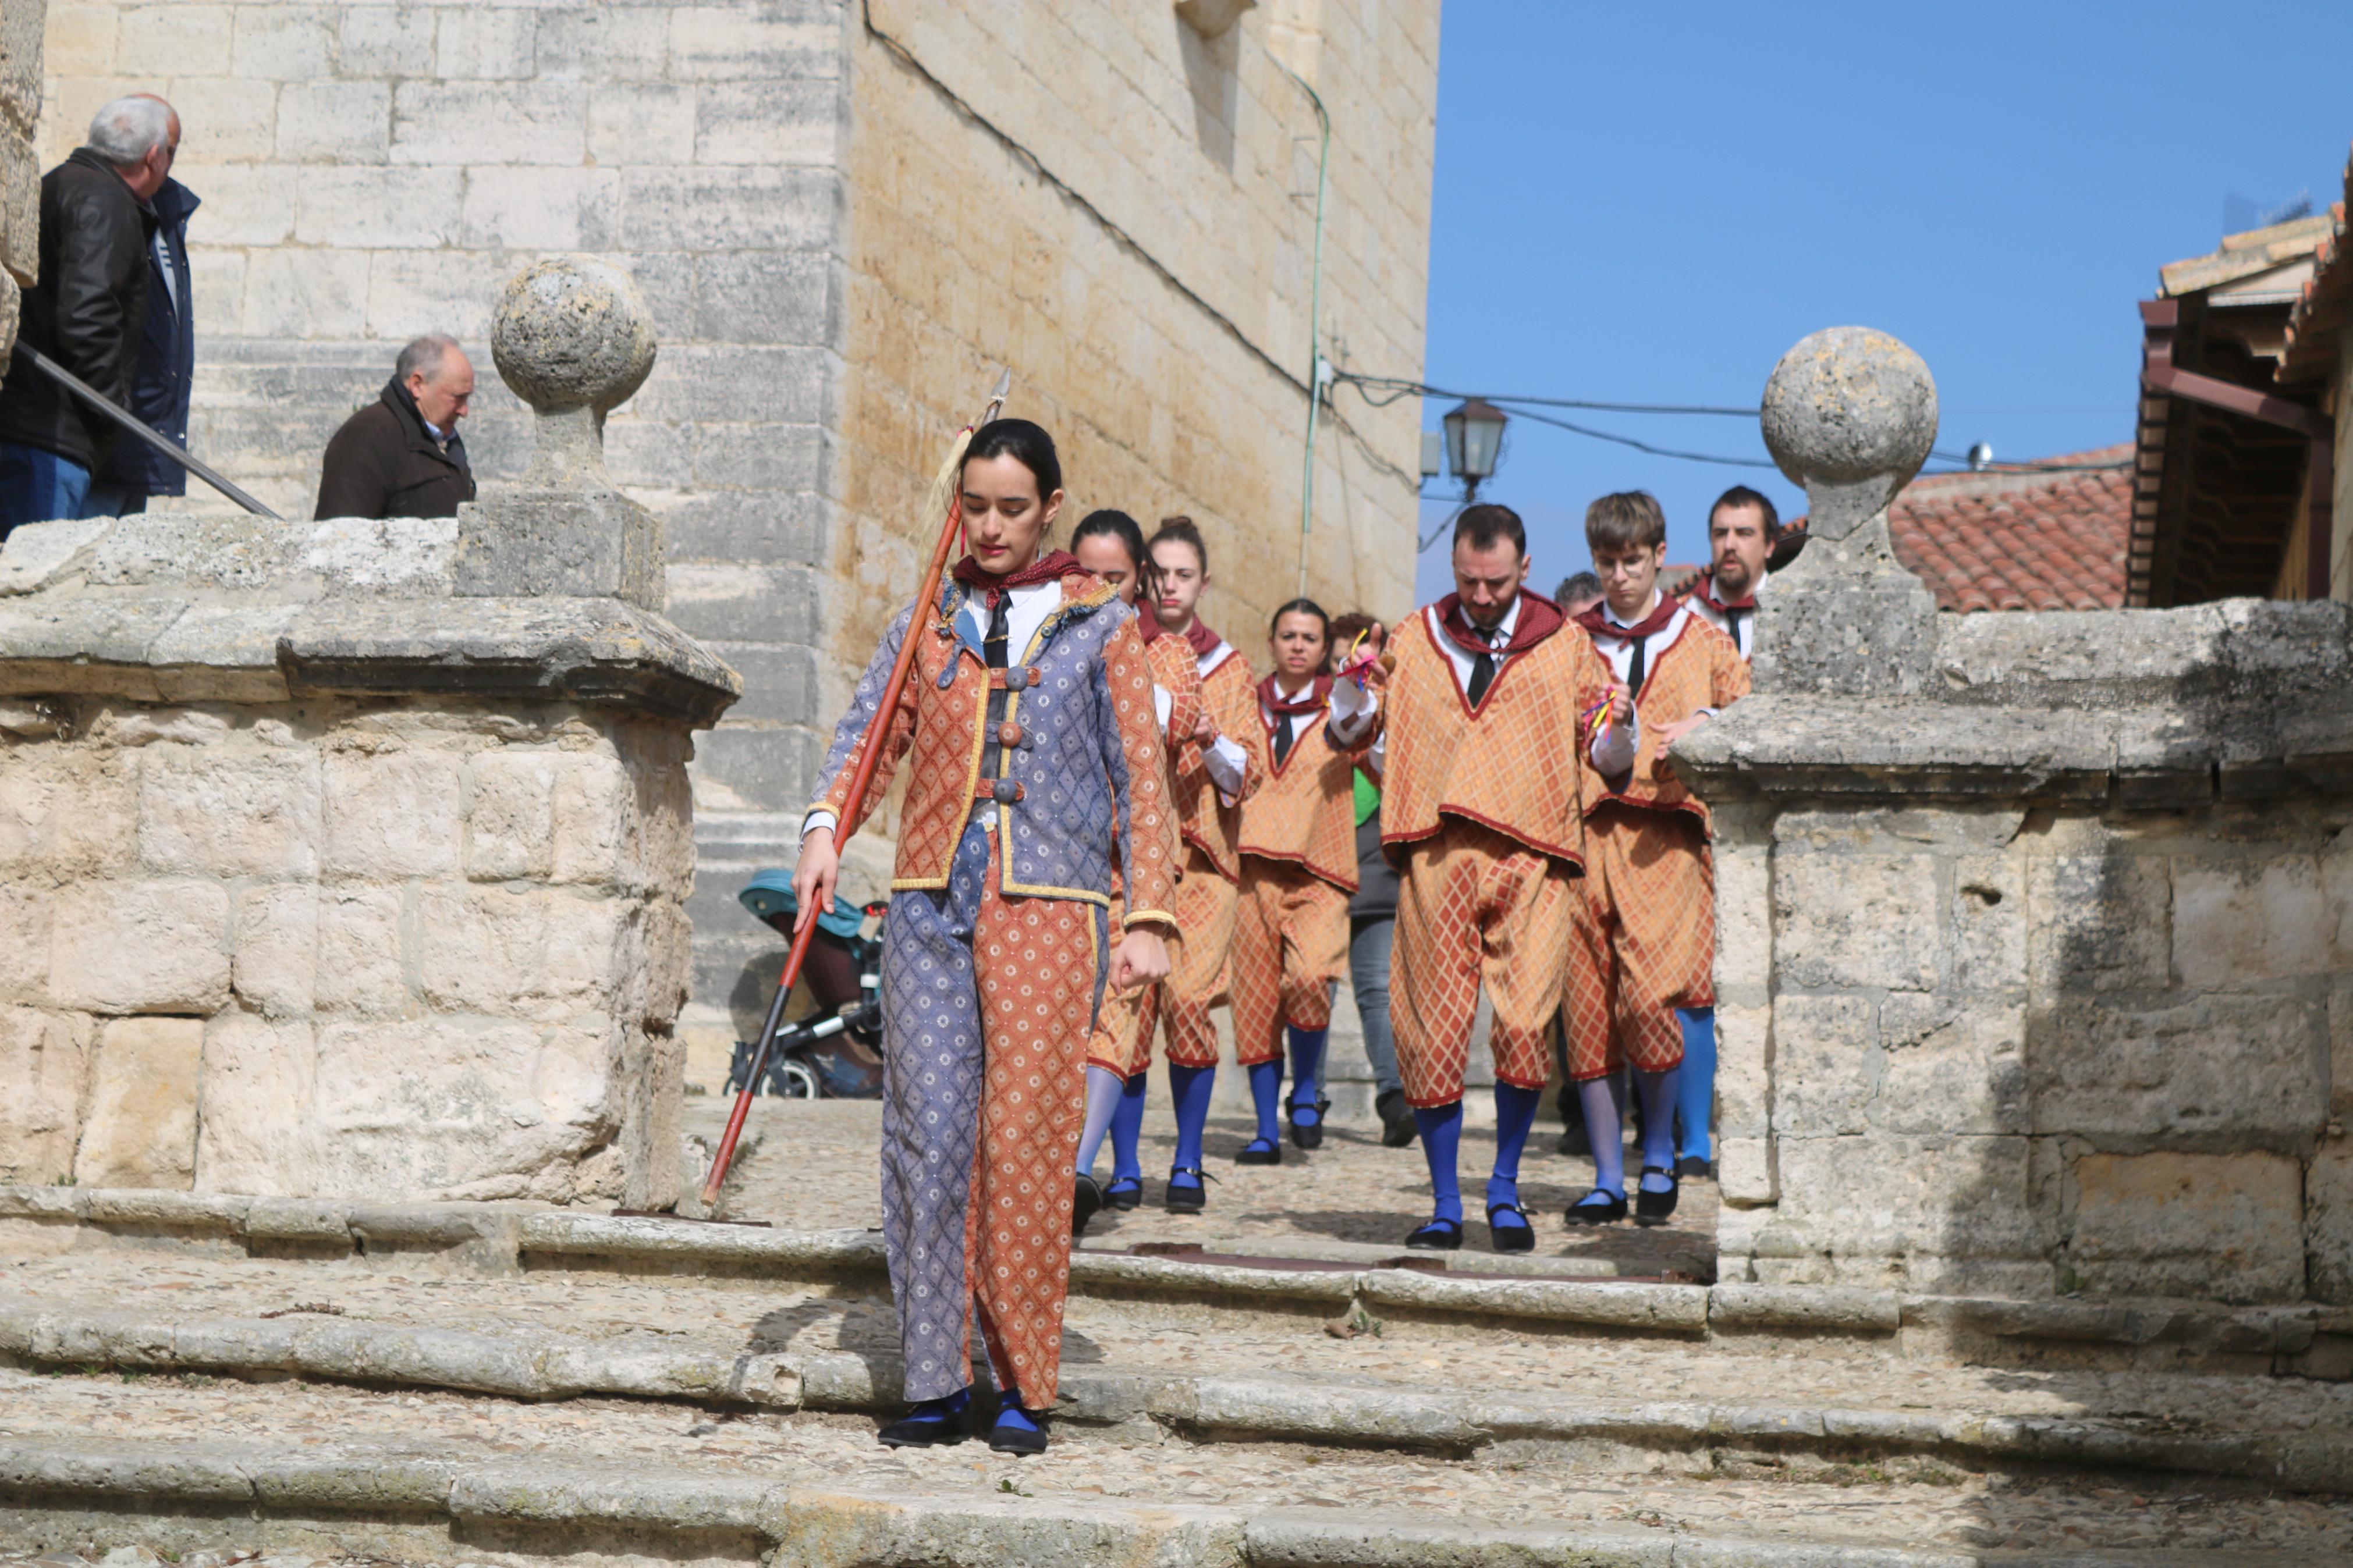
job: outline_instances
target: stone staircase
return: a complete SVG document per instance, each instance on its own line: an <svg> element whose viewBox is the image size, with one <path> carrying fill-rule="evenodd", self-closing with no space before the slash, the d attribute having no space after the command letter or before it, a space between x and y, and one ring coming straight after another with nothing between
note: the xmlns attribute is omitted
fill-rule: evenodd
<svg viewBox="0 0 2353 1568"><path fill-rule="evenodd" d="M1056 1447L1032 1462L963 1447L896 1454L872 1443L874 1420L897 1407L895 1339L875 1234L631 1218L521 1205L363 1205L182 1194L0 1188L0 1546L270 1552L421 1563L563 1557L843 1564L1715 1564L2308 1563L2353 1553L2353 1326L2312 1307L2227 1310L2188 1303L1997 1302L1799 1288L1630 1282L1574 1257L1453 1254L1442 1273L1401 1267L1377 1244L1332 1240L1281 1265L1207 1248L1254 1246L1240 1215L1190 1254L1084 1248L1074 1267Z"/></svg>

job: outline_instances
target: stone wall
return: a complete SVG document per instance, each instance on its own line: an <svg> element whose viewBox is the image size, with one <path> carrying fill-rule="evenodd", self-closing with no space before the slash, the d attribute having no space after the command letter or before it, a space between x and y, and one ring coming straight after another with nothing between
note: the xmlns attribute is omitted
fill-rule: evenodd
<svg viewBox="0 0 2353 1568"><path fill-rule="evenodd" d="M789 861L822 739L892 601L915 584L919 499L952 431L971 416L1001 364L1015 370L1013 406L1063 437L1077 500L1203 519L1224 568L1218 616L1246 636L1295 584L1314 163L1314 114L1274 56L1321 89L1335 118L1323 299L1328 355L1345 366L1407 374L1419 368L1435 93L1436 9L1369 0L1301 0L1189 9L1240 20L1207 37L1166 0L753 0L416 4L100 0L50 7L43 161L69 152L98 102L134 88L164 92L186 121L179 174L206 202L192 228L200 358L192 446L289 515L307 515L327 434L382 384L397 342L431 328L479 345L500 280L543 250L589 250L623 263L644 289L666 349L649 382L607 428L612 475L666 524L670 613L744 675L745 698L699 747L694 769L706 878L695 902L698 1019L718 1050L758 1008L775 946L732 902L750 869ZM1345 394L1322 437L1314 578L1316 592L1394 616L1409 605L1419 424L1411 402L1373 412ZM470 446L487 479L519 477L527 441L522 407L487 378Z"/></svg>
<svg viewBox="0 0 2353 1568"><path fill-rule="evenodd" d="M102 695L0 705L0 1180L299 1196L621 1197L627 1173L666 1142L671 1182L639 1197L675 1198L676 1103L683 1058L670 1035L687 977L683 900L692 868L683 726L630 721L579 705L464 702L149 703Z"/></svg>
<svg viewBox="0 0 2353 1568"><path fill-rule="evenodd" d="M1845 328L1810 337L1785 358L1766 390L1766 436L1784 470L1810 489L1815 538L1761 602L1757 692L1678 745L1673 759L1713 805L1716 828L1723 1278L2017 1296L2188 1297L2238 1302L2353 1299L2353 606L2242 601L2165 611L1944 616L1889 550L1884 505L1917 467L1936 427L1935 388L1915 355L1883 335Z"/></svg>

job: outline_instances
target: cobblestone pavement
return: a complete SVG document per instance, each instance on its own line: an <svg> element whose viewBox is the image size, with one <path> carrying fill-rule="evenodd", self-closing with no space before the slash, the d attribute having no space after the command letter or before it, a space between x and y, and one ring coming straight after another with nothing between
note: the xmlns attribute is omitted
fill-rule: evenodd
<svg viewBox="0 0 2353 1568"><path fill-rule="evenodd" d="M1229 1238L1280 1250L1287 1240L1339 1240L1395 1246L1430 1214L1427 1172L1419 1148L1385 1149L1375 1128L1335 1123L1319 1151L1303 1153L1285 1142L1282 1166L1239 1167L1232 1158L1255 1131L1245 1118L1212 1118L1205 1142L1206 1166L1216 1178L1203 1216L1172 1216L1159 1205L1174 1149L1174 1123L1156 1077L1144 1139L1145 1205L1124 1214L1107 1211L1089 1227L1088 1244L1122 1249L1138 1243ZM721 1202L723 1214L799 1228L879 1226L879 1102L756 1100L749 1121L761 1142L734 1165ZM1557 1154L1558 1123L1541 1121L1522 1162L1521 1199L1537 1224L1539 1254L1605 1263L1620 1275L1655 1276L1669 1271L1713 1283L1717 1197L1714 1182L1686 1181L1672 1225L1649 1230L1630 1225L1570 1229L1562 1215L1567 1206L1591 1189L1591 1161ZM1459 1266L1472 1269L1489 1248L1482 1194L1493 1157L1493 1130L1471 1128L1463 1134L1461 1164L1469 1224ZM715 1147L731 1102L721 1097L698 1097L688 1101L687 1130ZM1107 1178L1111 1161L1106 1149L1097 1171Z"/></svg>
<svg viewBox="0 0 2353 1568"><path fill-rule="evenodd" d="M1551 1393L1603 1403L1672 1400L2047 1416L2159 1416L2183 1424L2230 1430L2353 1430L2353 1384L2254 1377L1993 1368L1902 1360L1891 1350L1824 1340L1762 1337L1710 1343L1529 1331L1514 1321L1490 1328L1461 1321L1383 1322L1380 1333L1334 1339L1315 1316L1220 1305L1073 1297L1066 1321L1063 1354L1069 1366L1378 1380L1419 1387ZM833 1285L535 1269L519 1279L443 1274L382 1262L295 1262L124 1249L0 1261L0 1294L59 1312L132 1311L163 1319L247 1317L329 1307L344 1318L501 1332L526 1326L590 1338L647 1333L721 1351L843 1351L896 1359L895 1318L880 1282Z"/></svg>
<svg viewBox="0 0 2353 1568"><path fill-rule="evenodd" d="M1606 1523L1775 1539L1965 1545L1984 1549L2271 1547L2325 1562L2353 1552L2353 1502L2265 1495L2202 1479L2179 1485L2012 1482L1931 1462L1896 1468L1728 1463L1703 1475L1665 1474L1643 1456L1613 1464L1492 1450L1468 1460L1285 1445L1129 1446L1104 1436L1065 1435L1044 1458L1018 1464L975 1446L925 1452L881 1449L865 1419L810 1415L722 1417L670 1406L596 1398L540 1405L454 1395L286 1384L249 1385L195 1377L43 1376L0 1369L0 1437L100 1443L221 1441L332 1457L544 1458L570 1462L618 1461L909 1496L966 1497L1005 1493L1072 1500L1124 1499L1262 1508L1317 1507L1523 1523Z"/></svg>

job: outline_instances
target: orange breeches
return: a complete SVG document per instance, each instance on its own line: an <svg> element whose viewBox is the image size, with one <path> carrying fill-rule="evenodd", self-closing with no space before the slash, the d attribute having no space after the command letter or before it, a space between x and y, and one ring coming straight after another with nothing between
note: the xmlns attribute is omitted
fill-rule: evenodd
<svg viewBox="0 0 2353 1568"><path fill-rule="evenodd" d="M1224 985L1224 966L1234 931L1237 892L1198 849L1187 845L1172 901L1177 930L1164 933L1172 970L1166 981L1124 995L1106 988L1089 1044L1088 1062L1128 1078L1147 1069L1151 1063L1151 1043L1155 1026L1166 1020L1167 1058L1186 1066L1216 1066L1219 1051L1210 1010ZM1111 929L1120 929L1116 913Z"/></svg>
<svg viewBox="0 0 2353 1568"><path fill-rule="evenodd" d="M1490 1045L1498 1080L1539 1090L1550 1076L1546 1026L1560 1005L1562 952L1568 942L1573 876L1567 867L1490 829L1450 818L1436 837L1411 846L1401 881L1391 970L1392 1020L1399 1070L1408 1101L1416 1108L1435 1108L1461 1099L1476 1007L1482 984L1493 1008Z"/></svg>
<svg viewBox="0 0 2353 1568"><path fill-rule="evenodd" d="M1282 1058L1284 1024L1311 1031L1329 1027L1333 988L1345 974L1349 935L1349 894L1301 868L1253 856L1245 856L1231 948L1231 1004L1238 1065L1246 1067Z"/></svg>
<svg viewBox="0 0 2353 1568"><path fill-rule="evenodd" d="M1663 1071L1680 1065L1683 1046L1676 1008L1712 1006L1715 911L1712 867L1701 822L1690 813L1605 804L1585 824L1587 867L1569 948L1565 1006L1571 1078L1580 1081L1601 1077L1629 1061L1641 1071Z"/></svg>

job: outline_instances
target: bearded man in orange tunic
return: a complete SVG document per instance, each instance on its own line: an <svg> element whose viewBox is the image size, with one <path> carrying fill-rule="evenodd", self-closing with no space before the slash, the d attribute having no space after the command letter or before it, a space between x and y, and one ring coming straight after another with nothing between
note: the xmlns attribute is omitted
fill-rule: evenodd
<svg viewBox="0 0 2353 1568"><path fill-rule="evenodd" d="M1456 523L1452 558L1457 592L1415 614L1396 634L1375 761L1382 773L1382 841L1403 868L1390 984L1399 1074L1420 1131L1433 1186L1433 1217L1406 1237L1411 1248L1457 1249L1464 1236L1457 1163L1470 1037L1482 984L1491 1003L1499 1150L1486 1193L1486 1218L1497 1251L1531 1251L1535 1233L1517 1197L1518 1163L1549 1068L1546 1026L1558 1007L1575 879L1583 873L1580 752L1611 771L1631 761L1622 728L1631 710L1587 638L1569 626L1556 605L1524 588L1529 566L1523 521L1506 506L1467 507Z"/></svg>

